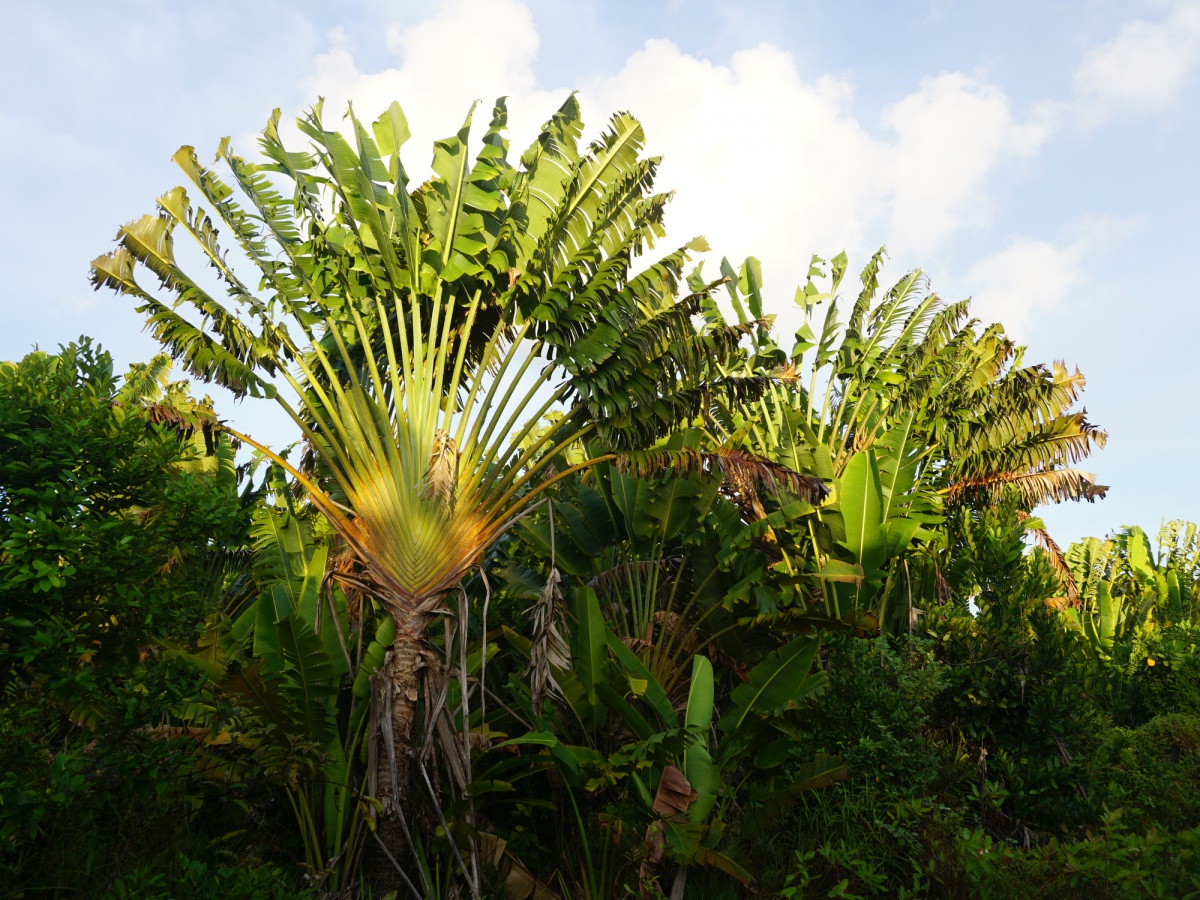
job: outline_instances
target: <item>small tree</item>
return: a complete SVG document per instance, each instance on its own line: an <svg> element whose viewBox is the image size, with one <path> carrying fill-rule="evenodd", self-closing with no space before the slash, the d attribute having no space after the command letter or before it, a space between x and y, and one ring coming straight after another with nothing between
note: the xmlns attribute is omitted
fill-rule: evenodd
<svg viewBox="0 0 1200 900"><path fill-rule="evenodd" d="M248 163L222 142L218 154L250 207L233 200L235 192L185 146L175 158L212 212L193 206L183 187L162 195L156 212L119 229L119 249L94 260L93 281L135 299L155 335L192 373L244 395L272 397L284 407L312 450L310 465L293 466L247 435L237 435L287 469L336 530L347 551L333 573L343 584L383 603L396 619L396 639L386 663L384 756L392 776L380 780L390 844L401 846L398 810L406 802L421 673L443 678L424 638L438 617L456 618L460 640L468 627L452 596L489 546L557 480L626 448L645 443L698 414L714 393L754 394L764 380L724 377L719 368L749 325L697 331L692 324L709 287L680 299L676 288L693 242L633 275L630 264L661 235L666 195L651 192L658 159L641 157L642 128L631 115L617 114L597 142L581 147L582 123L574 96L555 113L516 167L507 158L505 103L498 102L473 164L467 150L471 116L454 136L434 143L433 178L413 188L399 154L410 132L396 103L368 128L350 112L347 136L325 126L319 104L297 123L312 145L304 152L285 149L274 114L259 141L266 162ZM175 259L174 238L180 230L195 241L229 299L220 301ZM210 214L216 217L243 253L237 264L229 262ZM598 453L570 464L561 453L591 435ZM159 280L169 299L161 301L134 278L139 264ZM471 764L464 743L454 738L444 749ZM535 431L552 409L561 414L555 427Z"/></svg>

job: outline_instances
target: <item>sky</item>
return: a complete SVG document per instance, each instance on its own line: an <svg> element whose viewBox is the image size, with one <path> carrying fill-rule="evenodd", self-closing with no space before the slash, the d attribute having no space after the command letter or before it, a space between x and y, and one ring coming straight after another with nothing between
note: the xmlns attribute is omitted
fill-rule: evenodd
<svg viewBox="0 0 1200 900"><path fill-rule="evenodd" d="M1064 361L1086 373L1088 418L1109 431L1109 446L1084 464L1112 489L1104 502L1045 507L1040 511L1059 544L1133 523L1154 531L1165 518L1200 519L1200 481L1191 470L1200 442L1200 307L1192 265L1200 255L1200 0L973 0L789 0L573 0L363 0L189 4L152 0L4 4L8 49L0 59L0 188L7 213L0 220L0 360L90 335L112 352L121 368L157 352L128 299L90 290L88 261L111 248L117 226L153 210L154 198L184 180L169 158L184 143L208 160L225 134L246 154L273 107L289 120L322 96L330 113L353 106L367 120L398 99L412 124L409 170L427 163L431 142L457 130L472 102L508 96L513 149L522 148L571 90L577 90L593 136L617 109L642 119L650 152L664 156L657 187L675 190L664 249L704 234L713 248L709 272L722 257L762 259L767 303L788 343L791 298L812 254L849 253L853 271L886 244L892 280L919 266L946 301L972 297L974 316L1003 322L1034 362ZM282 434L279 414L253 401L236 404L207 387L222 414L254 436Z"/></svg>

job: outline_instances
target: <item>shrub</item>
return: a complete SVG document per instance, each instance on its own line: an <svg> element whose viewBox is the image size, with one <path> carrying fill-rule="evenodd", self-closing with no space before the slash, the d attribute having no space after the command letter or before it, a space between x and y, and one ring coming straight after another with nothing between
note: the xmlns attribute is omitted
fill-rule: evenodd
<svg viewBox="0 0 1200 900"><path fill-rule="evenodd" d="M802 896L848 896L879 891L891 894L911 886L928 856L926 827L937 802L923 798L939 791L946 774L931 728L927 708L943 687L944 672L927 640L906 636L865 640L845 635L831 635L827 646L828 689L809 704L794 751L797 761L823 751L844 757L850 767L850 778L803 798L781 823L770 846L757 848L754 868L761 873L763 890L780 889L784 875L790 874L792 890L803 890Z"/></svg>
<svg viewBox="0 0 1200 900"><path fill-rule="evenodd" d="M1145 825L1177 830L1200 827L1200 716L1178 714L1158 717L1136 729L1113 729L1093 758L1092 765L1098 777L1110 782L1105 798L1109 807L1125 806L1137 809L1136 815Z"/></svg>
<svg viewBox="0 0 1200 900"><path fill-rule="evenodd" d="M1195 897L1200 883L1200 829L1170 835L1151 829L1145 832L1131 831L1121 810L1106 814L1098 831L1076 841L1059 843L1056 839L1029 849L994 840L982 830L962 829L931 870L931 894L952 897L970 897L982 900L1049 900L1107 898Z"/></svg>
<svg viewBox="0 0 1200 900"><path fill-rule="evenodd" d="M1200 657L1196 654L1200 646L1200 628L1190 624L1169 628L1146 642L1145 649L1131 662L1132 708L1129 712L1130 724L1141 724L1159 715L1180 714L1200 716Z"/></svg>

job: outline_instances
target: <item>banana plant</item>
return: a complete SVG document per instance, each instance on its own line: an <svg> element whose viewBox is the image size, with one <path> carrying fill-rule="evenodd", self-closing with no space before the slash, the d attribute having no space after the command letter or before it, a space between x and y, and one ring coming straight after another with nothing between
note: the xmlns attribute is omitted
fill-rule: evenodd
<svg viewBox="0 0 1200 900"><path fill-rule="evenodd" d="M612 625L595 589L584 585L575 592L576 608L568 665L552 667L567 720L545 707L535 709L530 689L515 677L508 681L508 703L536 728L494 746L493 751L536 748L533 768L554 767L568 791L601 799L619 792L641 812L624 827L646 830L647 856L640 861L641 878L654 880L663 858L677 865L676 888L682 890L688 866L712 865L743 881L751 876L726 850L730 814L734 797L751 774L781 763L787 756L781 750L792 738L788 721L794 709L823 688L827 677L813 666L820 638L800 634L746 668L742 684L729 685L729 664L722 666L720 679L708 655L692 650L686 676L667 681L646 662L655 659L645 642L622 636ZM823 757L803 772L800 782L775 784L761 799L778 805L846 774L842 761ZM489 783L530 767L529 757L496 760L490 753L479 777ZM533 642L507 629L507 642L528 659ZM508 730L514 724L497 712L496 730ZM768 760L759 750L771 745L776 753ZM625 802L609 801L609 807L624 808Z"/></svg>
<svg viewBox="0 0 1200 900"><path fill-rule="evenodd" d="M606 806L631 804L639 812L624 827L645 830L649 856L641 859L641 877L654 881L665 858L676 863L679 890L691 865L714 865L737 879L750 875L729 853L731 800L763 744L790 742L792 709L823 687L824 673L812 672L819 639L811 634L780 641L781 629L830 624L824 617L760 616L748 588L748 558L759 557L749 579L763 589L792 590L791 584L773 585L765 555L746 543L731 553L724 571L719 557L748 527L734 502L721 496L721 479L712 474L647 480L603 466L558 487L555 498L517 530L530 552L513 552L515 558L543 560L542 574L514 563L505 574L510 591L533 602L561 602L570 608L562 619L566 647L545 678L509 678L507 703L534 729L492 749L534 748L541 767L554 767L567 790ZM486 781L509 779L522 763L489 755L479 768ZM802 780L811 789L845 773L840 761L827 760ZM532 671L535 641L505 628L507 641ZM782 805L803 790L780 778L777 793L764 792L758 800ZM510 733L517 723L501 716L490 729ZM557 687L537 703L535 686L545 682ZM775 766L787 756L776 751Z"/></svg>
<svg viewBox="0 0 1200 900"><path fill-rule="evenodd" d="M1193 608L1196 580L1193 549L1197 542L1196 526L1176 521L1163 526L1158 537L1159 550L1156 554L1145 531L1138 526L1123 528L1105 540L1087 538L1071 546L1063 556L1078 600L1059 604L1070 626L1081 633L1098 659L1125 661L1136 639L1164 627L1184 622Z"/></svg>
<svg viewBox="0 0 1200 900"><path fill-rule="evenodd" d="M368 731L372 678L381 668L394 634L394 619L360 608L352 621L344 592L326 585L330 540L315 537L307 517L296 510L281 471L273 470L274 504L257 509L254 526L254 577L259 593L248 598L233 593L224 608L214 615L196 653L173 646L170 651L193 662L208 675L212 692L235 705L237 722L203 741L204 764L220 777L238 777L237 757L222 759L213 752L212 743L249 748L260 763L280 775L305 849L305 863L314 882L333 895L358 882L361 858L376 813L368 783L377 776L369 766ZM178 712L193 734L219 725L216 706L196 701Z"/></svg>
<svg viewBox="0 0 1200 900"><path fill-rule="evenodd" d="M795 304L803 319L790 354L781 353L767 322L726 371L773 375L772 385L756 400L726 405L706 423L717 445L735 446L833 486L832 495L810 513L773 534L788 569L820 579L826 613L835 617L856 609L871 615L885 631L911 628L921 610L917 608L948 563L943 520L951 506L991 504L1013 494L1026 510L1044 502L1102 497L1105 489L1075 466L1106 439L1075 407L1085 381L1061 365L1029 365L999 325L983 327L968 318L968 303L943 304L918 270L882 289L883 249L862 270L859 290L847 300L840 295L848 264L844 253L827 262L814 256L805 283L796 291ZM763 306L762 267L751 257L736 271L723 260L730 304L738 323ZM704 304L707 325L719 328L729 319L712 299ZM703 283L698 270L689 283Z"/></svg>

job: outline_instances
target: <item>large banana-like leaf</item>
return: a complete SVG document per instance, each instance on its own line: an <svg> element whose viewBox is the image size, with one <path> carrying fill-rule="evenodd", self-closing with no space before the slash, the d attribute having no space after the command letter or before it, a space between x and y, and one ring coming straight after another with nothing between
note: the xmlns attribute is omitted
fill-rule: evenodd
<svg viewBox="0 0 1200 900"><path fill-rule="evenodd" d="M714 767L713 760L708 748L708 735L712 726L714 695L714 683L712 666L707 657L697 654L693 659L688 699L684 718L686 727L698 730L690 739L684 753L682 771L698 796L688 809L688 818L694 822L704 822L715 803L720 784L720 771Z"/></svg>
<svg viewBox="0 0 1200 900"><path fill-rule="evenodd" d="M852 456L838 482L838 503L846 529L845 545L868 577L880 568L884 560L887 542L884 520L885 501L874 451L869 449Z"/></svg>
<svg viewBox="0 0 1200 900"><path fill-rule="evenodd" d="M574 669L586 691L589 704L595 710L598 706L597 688L605 678L605 661L607 657L606 638L606 628L595 591L585 587L577 591L577 623L572 635L574 642Z"/></svg>
<svg viewBox="0 0 1200 900"><path fill-rule="evenodd" d="M741 823L741 838L745 841L752 840L774 825L782 814L804 793L827 787L835 781L843 780L849 776L849 767L842 758L819 752L813 759L799 767L794 773L794 779L790 784L782 785L772 781L767 790L762 791L761 804L748 809Z"/></svg>
<svg viewBox="0 0 1200 900"><path fill-rule="evenodd" d="M728 733L736 732L751 716L766 716L775 714L823 688L828 679L823 672L811 673L812 665L820 645L819 637L800 635L772 653L750 671L747 682L736 687L730 697L731 705L718 723L721 730Z"/></svg>

